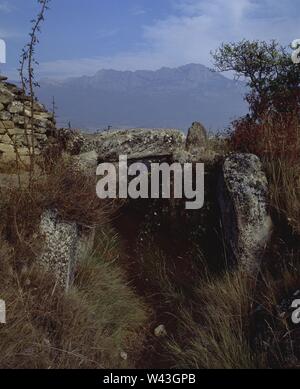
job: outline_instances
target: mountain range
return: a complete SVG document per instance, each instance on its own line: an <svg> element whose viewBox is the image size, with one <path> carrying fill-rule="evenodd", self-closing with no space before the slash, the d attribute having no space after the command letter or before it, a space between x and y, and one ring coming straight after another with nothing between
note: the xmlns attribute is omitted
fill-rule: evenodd
<svg viewBox="0 0 300 389"><path fill-rule="evenodd" d="M114 128L179 128L186 130L193 121L200 121L211 131L221 131L229 125L231 121L247 112L247 106L243 98L246 92L246 86L244 82L228 79L219 73L215 72L200 64L190 64L176 68L164 68L154 71L143 70L131 71L101 70L94 75L55 81L45 79L40 82L41 87L38 91L38 97L51 110L53 96L55 101L58 126L66 126L69 121L73 127L88 130L96 130L106 128L110 125Z"/></svg>

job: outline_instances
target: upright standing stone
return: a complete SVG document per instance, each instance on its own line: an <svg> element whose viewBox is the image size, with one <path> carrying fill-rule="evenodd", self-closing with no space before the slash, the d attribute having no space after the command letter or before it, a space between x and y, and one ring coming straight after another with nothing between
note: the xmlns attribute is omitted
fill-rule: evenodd
<svg viewBox="0 0 300 389"><path fill-rule="evenodd" d="M93 248L95 235L95 228L86 228L85 232L74 222L66 222L61 220L55 210L46 210L42 215L40 225L40 231L44 239L44 246L42 254L39 259L39 263L47 270L52 272L61 286L67 290L69 289L73 282L76 265L78 261L91 254Z"/></svg>
<svg viewBox="0 0 300 389"><path fill-rule="evenodd" d="M40 263L49 271L53 273L62 287L68 289L71 283L74 270L76 251L76 246L78 238L77 223L66 223L58 220L57 212L49 210L43 213L41 220L40 230L45 240L44 250L40 258Z"/></svg>
<svg viewBox="0 0 300 389"><path fill-rule="evenodd" d="M225 237L229 250L229 256L232 262L233 258L243 270L254 274L259 269L260 263L264 249L271 235L272 229L272 222L268 210L268 185L266 177L262 169L261 162L257 156L250 154L233 154L225 160L220 186L219 200Z"/></svg>
<svg viewBox="0 0 300 389"><path fill-rule="evenodd" d="M207 138L207 134L206 130L202 124L198 122L194 122L188 132L188 133L186 141L186 150L192 154L197 153L203 148L206 146Z"/></svg>

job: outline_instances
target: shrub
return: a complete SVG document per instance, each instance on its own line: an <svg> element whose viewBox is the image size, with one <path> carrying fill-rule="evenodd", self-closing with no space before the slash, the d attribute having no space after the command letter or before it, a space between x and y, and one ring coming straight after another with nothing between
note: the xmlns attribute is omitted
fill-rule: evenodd
<svg viewBox="0 0 300 389"><path fill-rule="evenodd" d="M293 229L298 233L300 232L300 170L299 166L300 158L300 127L299 118L294 114L277 114L267 113L257 122L244 118L234 123L233 131L230 135L231 148L235 151L253 153L259 156L264 164L265 169L269 180L271 203L273 207L277 210L279 214L284 216Z"/></svg>

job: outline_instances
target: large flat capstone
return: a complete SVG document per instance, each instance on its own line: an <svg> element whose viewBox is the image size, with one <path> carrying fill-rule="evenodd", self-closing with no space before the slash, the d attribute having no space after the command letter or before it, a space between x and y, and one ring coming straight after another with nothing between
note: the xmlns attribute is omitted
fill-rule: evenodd
<svg viewBox="0 0 300 389"><path fill-rule="evenodd" d="M131 130L122 130L108 131L90 136L84 151L95 150L98 155L99 161L117 161L120 155L127 155L128 159L145 159L153 157L163 157L172 156L174 152L178 149L184 148L185 142L185 134L179 130L173 129L133 129Z"/></svg>

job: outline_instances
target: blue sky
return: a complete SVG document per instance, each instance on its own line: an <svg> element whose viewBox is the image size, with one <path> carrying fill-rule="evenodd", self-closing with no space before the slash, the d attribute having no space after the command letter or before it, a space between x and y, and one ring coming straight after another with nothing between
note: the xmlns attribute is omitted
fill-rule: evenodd
<svg viewBox="0 0 300 389"><path fill-rule="evenodd" d="M244 38L251 39L276 39L287 45L293 40L300 37L300 19L299 0L83 0L52 0L43 29L37 54L40 64L38 76L43 77L63 78L73 76L92 75L102 68L112 68L121 70L156 69L165 66L177 66L192 62L196 62L211 66L210 51L215 49L224 41L236 41ZM7 46L7 64L1 66L1 72L7 74L12 78L16 78L16 69L18 65L18 57L22 47L26 41L30 26L30 21L38 9L37 0L0 0L0 38L5 39Z"/></svg>

